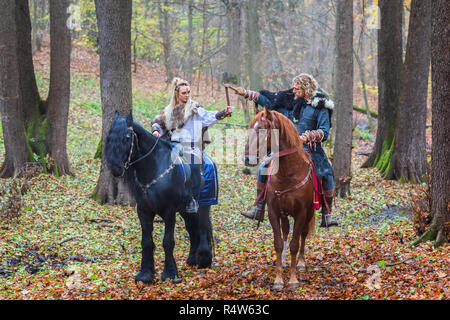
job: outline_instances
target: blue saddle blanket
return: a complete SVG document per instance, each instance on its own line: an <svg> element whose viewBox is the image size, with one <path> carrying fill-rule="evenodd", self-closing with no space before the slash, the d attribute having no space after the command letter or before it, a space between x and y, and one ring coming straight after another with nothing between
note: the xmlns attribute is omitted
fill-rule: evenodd
<svg viewBox="0 0 450 320"><path fill-rule="evenodd" d="M217 169L216 165L210 156L203 152L203 168L204 184L203 188L200 193L200 197L198 201L199 205L200 206L218 205L218 178ZM179 156L178 158L178 166L181 172L184 182L190 179L190 166L185 163Z"/></svg>
<svg viewBox="0 0 450 320"><path fill-rule="evenodd" d="M199 206L218 205L218 190L219 192L217 168L216 165L210 156L203 152L203 157L204 159L203 164L204 182L204 186L200 194Z"/></svg>

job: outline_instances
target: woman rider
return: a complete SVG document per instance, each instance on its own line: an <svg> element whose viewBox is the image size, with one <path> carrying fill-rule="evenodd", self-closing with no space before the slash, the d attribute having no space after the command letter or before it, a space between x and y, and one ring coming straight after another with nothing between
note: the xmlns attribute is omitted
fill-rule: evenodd
<svg viewBox="0 0 450 320"><path fill-rule="evenodd" d="M186 213L196 213L198 209L198 201L201 189L202 181L202 157L204 145L207 135L206 129L226 117L231 115L232 111L231 106L227 106L225 110L221 111L208 111L202 107L199 103L190 98L191 89L189 83L185 80L176 77L171 81L170 102L163 111L152 120L152 132L154 136L166 138L168 140L179 143L183 149L183 159L191 166L191 180L192 198L186 208Z"/></svg>

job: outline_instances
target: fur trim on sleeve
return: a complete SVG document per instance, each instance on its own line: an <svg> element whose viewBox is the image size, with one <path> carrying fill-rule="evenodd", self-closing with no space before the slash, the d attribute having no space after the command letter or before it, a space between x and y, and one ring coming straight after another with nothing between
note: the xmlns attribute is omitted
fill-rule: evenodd
<svg viewBox="0 0 450 320"><path fill-rule="evenodd" d="M167 130L166 126L165 117L165 113L163 112L154 117L151 122L152 128L153 126L153 124L158 124L162 130L166 131Z"/></svg>

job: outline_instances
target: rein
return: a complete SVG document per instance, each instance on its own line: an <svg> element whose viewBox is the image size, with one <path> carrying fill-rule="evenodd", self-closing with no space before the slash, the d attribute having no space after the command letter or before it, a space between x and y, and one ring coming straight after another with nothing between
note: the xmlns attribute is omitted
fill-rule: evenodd
<svg viewBox="0 0 450 320"><path fill-rule="evenodd" d="M136 160L131 162L130 163L133 150L134 143L135 137L137 141L137 136L133 129L132 128L128 129L132 132L132 139L130 151L127 161L124 164L125 171L126 170L131 166L142 160L151 154L154 150L158 143L160 139L160 137L157 138L157 140L153 146L150 150L150 151Z"/></svg>
<svg viewBox="0 0 450 320"><path fill-rule="evenodd" d="M133 165L142 160L148 156L153 152L157 145L160 139L160 137L158 137L154 145L153 146L147 153L136 160L131 162L130 163L134 145L134 142L135 138L137 142L137 136L135 132L132 128L128 128L132 133L132 139L130 151L127 161L124 164L125 171ZM148 189L158 182L161 179L167 175L175 166L175 162L173 162L167 169L156 178L151 181L151 182L146 184L142 184L137 177L136 172L136 170L134 173L136 182L139 184L144 191ZM178 153L177 157L180 154Z"/></svg>

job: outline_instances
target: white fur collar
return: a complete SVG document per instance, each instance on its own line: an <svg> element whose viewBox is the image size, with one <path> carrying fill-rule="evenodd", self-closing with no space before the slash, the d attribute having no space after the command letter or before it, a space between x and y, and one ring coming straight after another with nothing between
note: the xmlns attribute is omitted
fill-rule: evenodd
<svg viewBox="0 0 450 320"><path fill-rule="evenodd" d="M328 109L333 110L334 108L334 102L326 97L318 96L315 95L319 94L323 94L317 90L313 92L313 95L311 99L311 105L316 108L319 104L319 102L324 101L324 106Z"/></svg>

